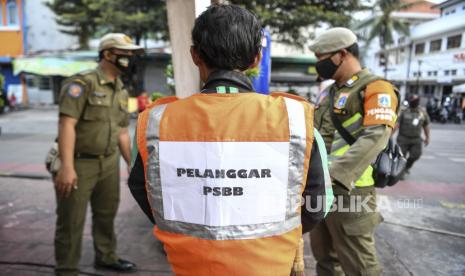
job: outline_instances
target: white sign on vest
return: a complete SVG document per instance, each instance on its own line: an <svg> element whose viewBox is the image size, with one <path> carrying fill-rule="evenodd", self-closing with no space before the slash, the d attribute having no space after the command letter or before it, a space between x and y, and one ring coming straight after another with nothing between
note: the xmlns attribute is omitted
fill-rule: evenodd
<svg viewBox="0 0 465 276"><path fill-rule="evenodd" d="M213 226L245 225L285 221L289 160L289 142L172 142L160 141L160 171L163 201L164 220L169 220Z"/></svg>

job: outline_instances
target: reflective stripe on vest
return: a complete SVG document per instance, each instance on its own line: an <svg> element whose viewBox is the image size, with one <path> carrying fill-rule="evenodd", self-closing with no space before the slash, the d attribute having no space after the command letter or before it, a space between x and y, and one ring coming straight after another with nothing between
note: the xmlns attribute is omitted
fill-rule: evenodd
<svg viewBox="0 0 465 276"><path fill-rule="evenodd" d="M250 93L238 94L198 94L174 103L160 104L144 112L139 118L137 129L137 140L146 175L148 196L156 223L154 233L164 244L175 274L199 275L208 274L263 275L276 274L289 274L301 234L300 217L301 195L306 181L313 138L313 117L312 108L308 103L277 96L273 97Z"/></svg>
<svg viewBox="0 0 465 276"><path fill-rule="evenodd" d="M350 149L350 146L342 137L336 130L333 142L331 146L330 161L335 160L346 152ZM363 116L359 113L357 113L341 124L355 137L358 137L360 133L363 129ZM371 165L366 168L360 178L355 181L355 187L365 187L374 185L374 180L372 176L373 170Z"/></svg>

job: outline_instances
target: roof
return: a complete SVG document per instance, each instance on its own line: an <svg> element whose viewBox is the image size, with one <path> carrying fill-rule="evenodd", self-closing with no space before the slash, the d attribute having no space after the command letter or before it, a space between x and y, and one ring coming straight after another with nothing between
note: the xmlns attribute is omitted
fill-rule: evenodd
<svg viewBox="0 0 465 276"><path fill-rule="evenodd" d="M465 20L463 20L463 13L458 13L443 17L430 21L420 24L412 28L411 32L411 36L410 36L413 41L418 40L436 35L454 31L459 30L463 30L465 27Z"/></svg>
<svg viewBox="0 0 465 276"><path fill-rule="evenodd" d="M465 1L461 0L447 0L449 1L445 1L438 4L432 7L435 8L444 9L446 8Z"/></svg>
<svg viewBox="0 0 465 276"><path fill-rule="evenodd" d="M86 70L93 69L97 66L97 62L93 61L78 61L52 57L33 57L31 58L18 58L13 61L14 75L16 75L23 72L33 74L48 76L63 76L67 77Z"/></svg>

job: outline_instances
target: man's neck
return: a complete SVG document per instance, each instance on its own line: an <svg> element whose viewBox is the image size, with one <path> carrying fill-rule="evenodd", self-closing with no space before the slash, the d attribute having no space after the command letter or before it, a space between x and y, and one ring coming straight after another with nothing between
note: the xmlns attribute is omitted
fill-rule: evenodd
<svg viewBox="0 0 465 276"><path fill-rule="evenodd" d="M119 76L119 72L109 64L108 64L104 61L100 63L100 67L101 67L103 73L108 80L112 82L115 82L117 77Z"/></svg>
<svg viewBox="0 0 465 276"><path fill-rule="evenodd" d="M362 70L361 66L358 64L352 64L354 65L348 66L348 67L345 71L341 72L341 76L336 80L336 82L338 86L342 86L345 83L353 76Z"/></svg>

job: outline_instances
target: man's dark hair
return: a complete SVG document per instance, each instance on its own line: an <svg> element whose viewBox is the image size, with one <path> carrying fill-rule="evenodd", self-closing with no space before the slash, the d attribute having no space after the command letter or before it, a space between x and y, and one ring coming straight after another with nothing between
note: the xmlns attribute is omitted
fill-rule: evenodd
<svg viewBox="0 0 465 276"><path fill-rule="evenodd" d="M354 57L358 59L359 57L359 47L357 43L355 43L353 44L347 48L345 49L350 53L354 56Z"/></svg>
<svg viewBox="0 0 465 276"><path fill-rule="evenodd" d="M243 71L249 68L254 62L261 49L262 27L260 22L252 12L238 6L232 5L212 5L196 19L192 34L193 47L209 68L214 69L234 70L237 69Z"/></svg>
<svg viewBox="0 0 465 276"><path fill-rule="evenodd" d="M103 61L104 55L104 51L106 50L101 50L100 52L99 50L98 59L99 63L102 59Z"/></svg>

